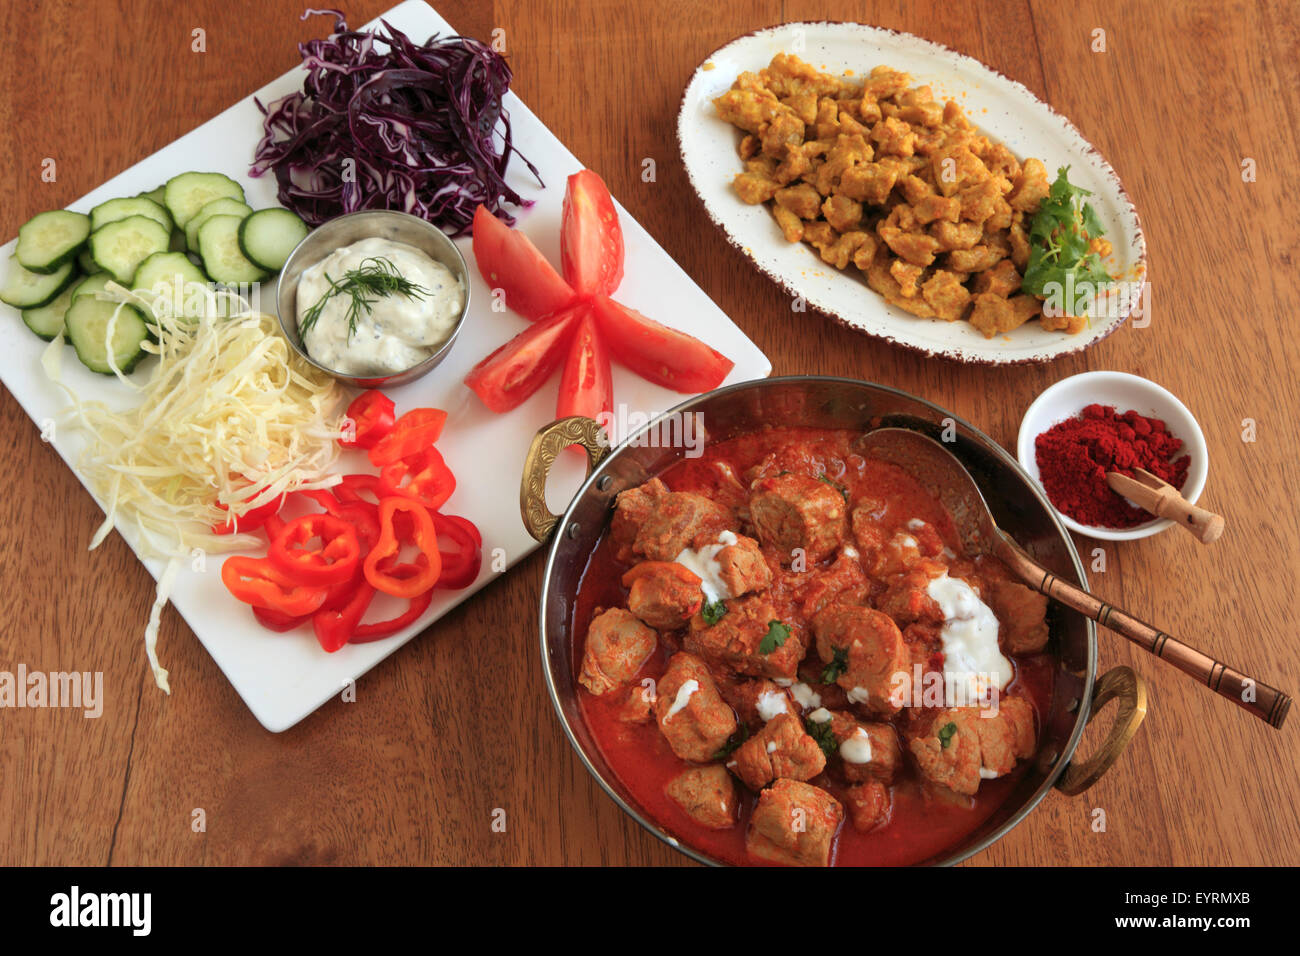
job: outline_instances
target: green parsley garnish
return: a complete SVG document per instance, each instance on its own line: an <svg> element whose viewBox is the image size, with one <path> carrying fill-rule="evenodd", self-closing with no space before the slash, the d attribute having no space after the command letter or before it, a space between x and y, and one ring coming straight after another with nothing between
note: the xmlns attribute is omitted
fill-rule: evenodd
<svg viewBox="0 0 1300 956"><path fill-rule="evenodd" d="M728 609L722 600L705 603L701 611L702 616L707 625L714 625L726 614Z"/></svg>
<svg viewBox="0 0 1300 956"><path fill-rule="evenodd" d="M394 295L423 299L428 293L427 289L403 277L389 259L382 257L366 257L358 268L346 271L341 280L336 281L326 273L324 277L329 286L325 293L304 315L299 328L300 335L305 336L318 320L327 302L336 295L350 296L347 315L350 339L355 332L361 315L369 312L378 297Z"/></svg>
<svg viewBox="0 0 1300 956"><path fill-rule="evenodd" d="M836 489L842 496L847 504L849 498L847 489L837 482L831 479L824 473L816 477L821 481Z"/></svg>
<svg viewBox="0 0 1300 956"><path fill-rule="evenodd" d="M818 722L805 719L805 726L808 733L817 743L823 752L827 759L833 758L838 752L838 741L833 732L831 721Z"/></svg>
<svg viewBox="0 0 1300 956"><path fill-rule="evenodd" d="M943 749L947 748L957 730L957 725L953 722L949 722L939 730L937 735Z"/></svg>
<svg viewBox="0 0 1300 956"><path fill-rule="evenodd" d="M821 676L821 684L833 684L841 674L847 670L848 664L848 649L841 647L833 647L833 657L823 670Z"/></svg>
<svg viewBox="0 0 1300 956"><path fill-rule="evenodd" d="M760 653L766 655L783 646L790 635L790 628L779 620L771 620L768 626L768 631L760 643L759 648Z"/></svg>
<svg viewBox="0 0 1300 956"><path fill-rule="evenodd" d="M738 728L719 749L709 758L713 761L724 760L743 744L750 734L747 727L743 722L738 724Z"/></svg>
<svg viewBox="0 0 1300 956"><path fill-rule="evenodd" d="M1113 284L1114 280L1107 272L1098 254L1089 250L1089 241L1104 236L1104 229L1092 206L1082 200L1092 192L1069 183L1068 166L1059 168L1057 177L1032 220L1029 235L1031 251L1022 282L1022 291L1041 297L1049 297L1048 285L1057 284L1060 294L1070 299L1074 290L1093 286L1094 294L1099 294L1102 288ZM1066 313L1074 315L1075 301L1064 301L1062 305Z"/></svg>

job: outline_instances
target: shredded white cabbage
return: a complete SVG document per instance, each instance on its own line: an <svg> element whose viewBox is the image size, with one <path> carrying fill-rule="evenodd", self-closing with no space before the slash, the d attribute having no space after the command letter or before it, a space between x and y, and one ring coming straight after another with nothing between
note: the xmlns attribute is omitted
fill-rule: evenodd
<svg viewBox="0 0 1300 956"><path fill-rule="evenodd" d="M126 377L114 366L115 375L141 395L140 405L125 412L113 411L100 401L85 400L62 380L63 337L56 337L41 356L45 372L72 400L58 423L86 432L87 443L77 467L105 509L105 520L89 544L93 550L118 523L139 531L132 543L144 556L166 561L145 633L146 650L157 686L169 694L168 673L157 663L156 644L159 621L182 561L256 546L260 542L250 534L214 535L211 526L225 522L293 490L331 487L341 479L330 471L338 455L344 391L332 378L303 361L287 344L273 316L252 312L238 296L208 290L202 316L187 318L168 308L165 296L151 303L110 282L106 297L144 307L153 314L159 341L144 346L157 355L142 383ZM111 342L116 312L105 333Z"/></svg>

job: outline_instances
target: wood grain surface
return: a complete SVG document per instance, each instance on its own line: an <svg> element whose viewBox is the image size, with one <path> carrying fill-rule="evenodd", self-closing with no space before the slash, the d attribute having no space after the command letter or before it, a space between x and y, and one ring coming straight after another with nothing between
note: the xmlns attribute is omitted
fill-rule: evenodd
<svg viewBox="0 0 1300 956"><path fill-rule="evenodd" d="M1179 531L1105 547L1106 572L1090 574L1098 594L1288 692L1300 691L1295 605L1300 588L1297 439L1297 215L1286 190L1296 185L1300 39L1294 8L1278 3L914 2L602 0L497 3L444 0L439 11L462 32L485 39L503 28L518 94L771 358L776 373L846 374L899 387L946 406L1012 448L1022 412L1047 384L1088 369L1121 369L1154 379L1182 398L1199 418L1211 448L1206 505L1227 515L1227 534L1208 549ZM683 864L685 859L640 830L594 784L564 741L544 690L534 625L542 561L540 551L360 680L355 703L332 702L286 734L263 731L174 610L164 613L159 645L176 691L168 698L153 687L140 639L153 581L116 535L92 554L85 548L101 514L6 391L0 394L0 577L6 599L0 670L102 670L106 703L97 721L68 710L0 710L0 864ZM790 19L850 19L916 33L970 54L1019 81L1073 120L1119 171L1147 230L1154 309L1148 328L1125 328L1082 355L1042 366L990 370L925 360L799 313L710 227L678 161L673 132L680 92L696 63L733 36ZM299 24L299 2L76 3L49 0L0 7L0 34L22 40L0 64L0 166L6 187L0 234L7 239L35 212L66 205L298 63L297 41L327 31L325 19ZM1101 665L1130 664L1150 682L1150 716L1119 765L1082 797L1053 796L973 864L1300 864L1300 717L1280 734L1103 631ZM356 25L384 11L385 0L367 0L346 10ZM40 181L43 158L57 158L57 182ZM207 53L191 52L193 29L207 31ZM641 181L643 159L656 160L656 182ZM1106 52L1092 52L1093 30L1105 30ZM1255 160L1256 182L1242 181L1243 160ZM1077 540L1086 563L1100 543ZM1244 420L1253 420L1257 440L1243 441ZM505 810L505 832L492 829L496 809ZM190 825L202 808L206 830Z"/></svg>

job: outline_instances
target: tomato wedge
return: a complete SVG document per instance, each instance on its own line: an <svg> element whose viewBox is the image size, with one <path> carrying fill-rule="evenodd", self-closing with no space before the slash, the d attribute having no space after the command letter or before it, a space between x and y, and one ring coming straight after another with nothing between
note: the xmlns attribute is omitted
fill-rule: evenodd
<svg viewBox="0 0 1300 956"><path fill-rule="evenodd" d="M617 209L606 185L598 174L588 168L569 176L563 203L561 238L561 260L564 277L578 296L612 295L622 280L624 267L624 245Z"/></svg>
<svg viewBox="0 0 1300 956"><path fill-rule="evenodd" d="M611 368L608 353L592 316L589 312L580 318L569 351L561 379L556 412L558 418L579 415L598 420L598 415L611 412L613 405Z"/></svg>
<svg viewBox="0 0 1300 956"><path fill-rule="evenodd" d="M536 323L496 350L475 366L465 378L465 383L494 413L502 413L517 407L537 390L560 365L577 319L588 311L587 303L582 304Z"/></svg>
<svg viewBox="0 0 1300 956"><path fill-rule="evenodd" d="M601 336L615 359L643 378L678 392L691 393L707 391L717 387L734 366L734 362L687 333L666 327L605 296L592 299L593 310Z"/></svg>
<svg viewBox="0 0 1300 956"><path fill-rule="evenodd" d="M490 289L504 292L505 306L531 321L554 313L570 305L575 299L574 291L523 233L504 224L481 205L476 210L473 222L473 251L480 273Z"/></svg>

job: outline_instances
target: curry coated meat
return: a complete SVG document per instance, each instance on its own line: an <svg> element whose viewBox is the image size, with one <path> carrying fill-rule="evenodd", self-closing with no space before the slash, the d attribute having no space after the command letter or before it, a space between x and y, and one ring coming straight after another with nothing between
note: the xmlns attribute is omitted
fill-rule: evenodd
<svg viewBox="0 0 1300 956"><path fill-rule="evenodd" d="M1040 159L1019 160L1005 145L979 133L956 101L937 102L929 86L911 86L910 75L885 66L876 67L862 83L820 72L797 57L778 52L765 70L741 73L730 90L713 100L721 118L745 132L738 148L745 167L733 182L740 199L749 204L768 203L787 241L810 243L825 262L843 271L852 264L887 302L918 317L968 321L989 339L1037 318L1045 329L1075 333L1086 325L1081 317L1042 315L1042 300L1019 291L1030 253L1029 224L1050 187L1047 171Z"/></svg>

